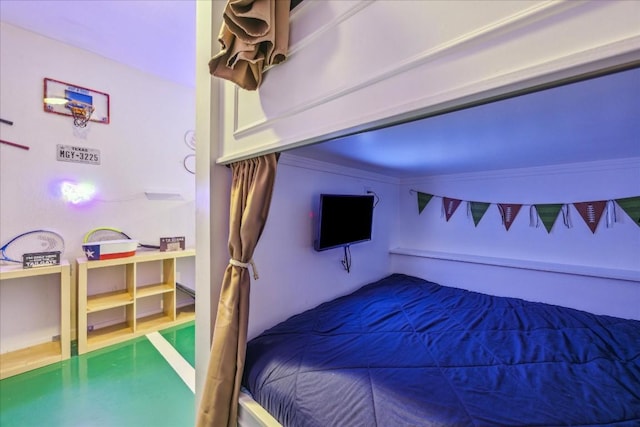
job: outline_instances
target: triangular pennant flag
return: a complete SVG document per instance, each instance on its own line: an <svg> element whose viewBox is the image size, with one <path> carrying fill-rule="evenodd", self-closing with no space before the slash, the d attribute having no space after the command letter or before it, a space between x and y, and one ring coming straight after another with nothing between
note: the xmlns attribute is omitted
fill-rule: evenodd
<svg viewBox="0 0 640 427"><path fill-rule="evenodd" d="M446 221L450 221L449 220L460 204L461 200L449 198L447 197L443 197L443 206L445 214L446 220Z"/></svg>
<svg viewBox="0 0 640 427"><path fill-rule="evenodd" d="M562 210L563 204L536 204L535 206L536 210L548 233L550 233L553 226L561 210Z"/></svg>
<svg viewBox="0 0 640 427"><path fill-rule="evenodd" d="M508 231L510 227L515 219L522 205L520 204L498 204L499 209L501 214L503 223L507 231Z"/></svg>
<svg viewBox="0 0 640 427"><path fill-rule="evenodd" d="M419 215L422 212L433 196L432 194L428 194L420 192L417 192L417 199L419 211Z"/></svg>
<svg viewBox="0 0 640 427"><path fill-rule="evenodd" d="M607 203L606 201L594 201L592 202L586 202L574 203L575 208L580 214L589 228L591 229L592 233L595 233L596 229L604 211Z"/></svg>
<svg viewBox="0 0 640 427"><path fill-rule="evenodd" d="M636 224L640 226L640 196L632 197L620 199L615 200L618 205L623 209Z"/></svg>
<svg viewBox="0 0 640 427"><path fill-rule="evenodd" d="M470 202L470 208L474 223L476 227L484 215L491 203L477 202Z"/></svg>

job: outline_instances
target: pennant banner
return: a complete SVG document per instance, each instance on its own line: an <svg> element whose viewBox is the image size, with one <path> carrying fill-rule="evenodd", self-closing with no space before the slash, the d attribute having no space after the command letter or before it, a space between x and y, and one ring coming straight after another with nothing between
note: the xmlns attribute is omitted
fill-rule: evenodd
<svg viewBox="0 0 640 427"><path fill-rule="evenodd" d="M510 227L515 219L522 205L520 204L498 204L499 209L501 214L503 223L507 231L508 231Z"/></svg>
<svg viewBox="0 0 640 427"><path fill-rule="evenodd" d="M536 210L548 233L550 233L552 228L558 217L561 210L562 210L563 204L536 204L535 206Z"/></svg>
<svg viewBox="0 0 640 427"><path fill-rule="evenodd" d="M443 197L443 208L445 213L446 221L448 221L455 212L461 202L461 200L449 198L447 197Z"/></svg>
<svg viewBox="0 0 640 427"><path fill-rule="evenodd" d="M589 228L591 229L592 233L595 233L596 229L605 209L607 202L605 201L594 201L592 202L586 202L574 203L575 208L580 214Z"/></svg>
<svg viewBox="0 0 640 427"><path fill-rule="evenodd" d="M628 215L636 225L640 226L640 196L634 196L620 199L599 201L525 205L519 204L496 203L502 218L502 222L508 232L522 206L530 206L530 225L538 228L540 221L544 224L547 234L551 232L562 212L564 225L568 228L572 228L570 216L570 204L574 206L594 235L602 217L606 213L607 227L612 227L618 221L616 204ZM411 193L416 193L419 213L420 215L434 196L442 198L442 211L447 223L464 200L441 196L422 192L410 189ZM487 202L466 201L467 205L467 217L471 216L476 227L484 216L490 205L495 203Z"/></svg>
<svg viewBox="0 0 640 427"><path fill-rule="evenodd" d="M476 227L486 212L490 205L490 203L478 202L470 202L470 207L471 213L474 223Z"/></svg>
<svg viewBox="0 0 640 427"><path fill-rule="evenodd" d="M420 192L417 192L417 199L419 211L419 215L422 212L433 196L433 195Z"/></svg>
<svg viewBox="0 0 640 427"><path fill-rule="evenodd" d="M640 196L634 197L619 199L615 200L618 205L623 209L636 224L640 226Z"/></svg>

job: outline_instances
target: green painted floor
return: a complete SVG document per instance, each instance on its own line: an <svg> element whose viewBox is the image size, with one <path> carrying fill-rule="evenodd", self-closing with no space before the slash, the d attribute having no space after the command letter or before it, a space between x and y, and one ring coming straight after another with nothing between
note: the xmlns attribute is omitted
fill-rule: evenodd
<svg viewBox="0 0 640 427"><path fill-rule="evenodd" d="M195 327L193 322L185 326L180 326L160 331L160 333L181 355L191 366L195 367Z"/></svg>
<svg viewBox="0 0 640 427"><path fill-rule="evenodd" d="M6 427L103 427L190 427L194 425L195 413L195 398L193 393L145 336L124 343L78 356L74 356L69 360L11 377L0 381L0 427ZM160 332L193 367L195 358L195 328L192 322L184 325Z"/></svg>

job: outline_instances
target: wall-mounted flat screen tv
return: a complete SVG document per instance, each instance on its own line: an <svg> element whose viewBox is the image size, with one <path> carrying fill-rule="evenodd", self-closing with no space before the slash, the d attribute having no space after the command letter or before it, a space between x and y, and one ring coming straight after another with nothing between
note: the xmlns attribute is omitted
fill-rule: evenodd
<svg viewBox="0 0 640 427"><path fill-rule="evenodd" d="M317 252L333 248L348 246L352 244L371 240L374 200L373 195L355 195L321 194L319 204L319 213L317 219L314 247Z"/></svg>

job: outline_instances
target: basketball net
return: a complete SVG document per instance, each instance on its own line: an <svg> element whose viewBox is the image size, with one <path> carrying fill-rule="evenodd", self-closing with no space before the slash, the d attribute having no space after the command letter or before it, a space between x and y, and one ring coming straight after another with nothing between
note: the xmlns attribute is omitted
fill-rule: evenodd
<svg viewBox="0 0 640 427"><path fill-rule="evenodd" d="M66 109L70 110L74 120L74 126L84 128L87 124L91 116L95 109L92 105L77 101L69 101L65 106Z"/></svg>

